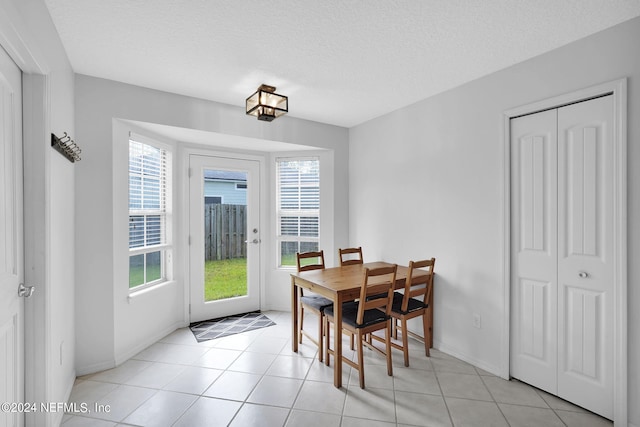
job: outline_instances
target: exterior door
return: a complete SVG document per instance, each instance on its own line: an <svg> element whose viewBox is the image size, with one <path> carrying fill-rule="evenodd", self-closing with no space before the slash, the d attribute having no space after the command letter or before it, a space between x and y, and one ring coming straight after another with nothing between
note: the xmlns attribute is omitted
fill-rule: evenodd
<svg viewBox="0 0 640 427"><path fill-rule="evenodd" d="M22 179L22 104L21 71L0 46L0 402L17 403L24 401L24 299L19 296L19 287L24 278L23 272ZM2 410L0 414L0 426L22 426L24 423L23 412Z"/></svg>
<svg viewBox="0 0 640 427"><path fill-rule="evenodd" d="M613 106L611 95L511 120L512 177L512 300L511 375L608 418L613 418L613 146Z"/></svg>
<svg viewBox="0 0 640 427"><path fill-rule="evenodd" d="M260 237L259 220L260 213L259 174L259 161L230 158L190 155L190 197L190 321L194 322L254 311L260 308Z"/></svg>

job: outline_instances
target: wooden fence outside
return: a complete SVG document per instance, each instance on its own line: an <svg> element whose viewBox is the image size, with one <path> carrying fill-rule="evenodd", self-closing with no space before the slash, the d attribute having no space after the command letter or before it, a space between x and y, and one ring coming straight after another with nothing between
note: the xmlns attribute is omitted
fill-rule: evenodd
<svg viewBox="0 0 640 427"><path fill-rule="evenodd" d="M246 213L246 205L215 204L206 204L204 213L205 221L205 260L217 260L239 258L246 258L246 245L245 240L247 240L246 232L247 228Z"/></svg>

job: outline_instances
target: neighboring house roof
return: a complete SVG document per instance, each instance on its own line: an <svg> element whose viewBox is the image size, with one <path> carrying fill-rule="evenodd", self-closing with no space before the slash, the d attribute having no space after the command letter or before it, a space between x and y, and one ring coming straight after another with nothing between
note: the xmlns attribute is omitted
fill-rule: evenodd
<svg viewBox="0 0 640 427"><path fill-rule="evenodd" d="M204 176L205 180L214 180L237 181L246 182L246 172L225 171L219 170L204 170Z"/></svg>

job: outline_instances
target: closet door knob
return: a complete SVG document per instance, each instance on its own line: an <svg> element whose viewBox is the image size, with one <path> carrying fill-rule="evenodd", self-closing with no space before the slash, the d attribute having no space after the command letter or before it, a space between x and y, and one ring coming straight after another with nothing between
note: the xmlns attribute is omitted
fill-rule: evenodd
<svg viewBox="0 0 640 427"><path fill-rule="evenodd" d="M35 286L31 286L25 287L23 283L19 284L18 292L18 296L21 297L26 298L30 298L33 294L35 290Z"/></svg>
<svg viewBox="0 0 640 427"><path fill-rule="evenodd" d="M587 272L583 271L579 272L578 275L579 277L585 279L583 278L588 278L589 276L589 274Z"/></svg>

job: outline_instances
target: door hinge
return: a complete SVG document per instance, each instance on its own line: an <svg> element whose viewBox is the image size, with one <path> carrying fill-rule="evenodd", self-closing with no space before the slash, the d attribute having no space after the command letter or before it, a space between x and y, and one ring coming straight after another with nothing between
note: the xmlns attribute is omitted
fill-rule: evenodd
<svg viewBox="0 0 640 427"><path fill-rule="evenodd" d="M189 315L191 315L191 304L189 304L188 309Z"/></svg>
<svg viewBox="0 0 640 427"><path fill-rule="evenodd" d="M192 169L190 166L187 171L188 173L188 174L189 179L192 175Z"/></svg>
<svg viewBox="0 0 640 427"><path fill-rule="evenodd" d="M189 234L188 239L188 244L190 247L191 243L191 237Z"/></svg>

